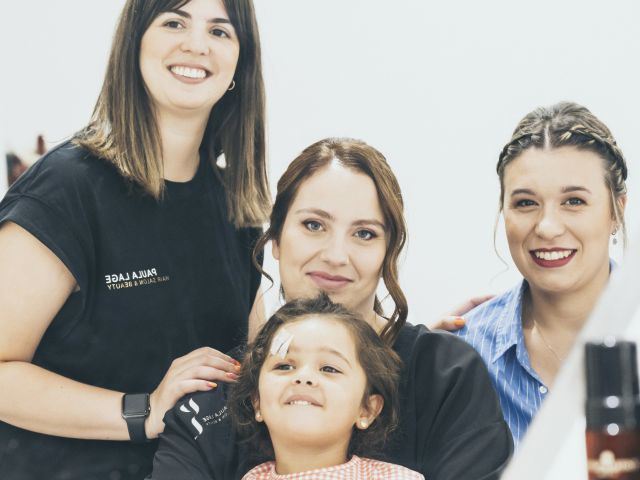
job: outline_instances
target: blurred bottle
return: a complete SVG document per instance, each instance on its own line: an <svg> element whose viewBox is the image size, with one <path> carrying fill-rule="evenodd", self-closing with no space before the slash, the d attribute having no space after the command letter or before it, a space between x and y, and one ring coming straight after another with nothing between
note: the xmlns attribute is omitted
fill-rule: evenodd
<svg viewBox="0 0 640 480"><path fill-rule="evenodd" d="M589 480L640 480L640 398L637 363L636 344L632 342L607 339L601 343L586 343L585 350L587 390L586 411L586 437Z"/></svg>

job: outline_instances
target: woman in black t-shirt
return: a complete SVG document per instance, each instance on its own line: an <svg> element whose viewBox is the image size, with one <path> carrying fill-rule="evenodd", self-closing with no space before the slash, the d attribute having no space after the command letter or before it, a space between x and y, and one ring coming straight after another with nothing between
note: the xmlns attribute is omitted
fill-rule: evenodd
<svg viewBox="0 0 640 480"><path fill-rule="evenodd" d="M418 471L431 480L465 480L498 479L512 452L512 440L484 364L473 348L451 334L431 332L423 326L407 324L408 305L398 282L398 259L406 238L402 195L396 179L381 153L361 141L346 139L326 139L311 145L292 162L278 182L278 191L268 229L256 246L257 253L267 241L272 240L273 255L278 261L284 295L287 300L313 296L324 290L334 302L341 303L364 318L398 354L403 362L400 389L399 427L395 437L377 458ZM253 466L266 460L236 443L226 404L227 384L213 391L186 395L165 417L166 426L154 461L153 480L194 480L239 478ZM393 303L393 312L386 317L376 295L381 277Z"/></svg>
<svg viewBox="0 0 640 480"><path fill-rule="evenodd" d="M265 166L264 97L258 33L251 0L127 0L118 23L103 86L90 123L70 141L49 152L15 183L0 204L0 435L0 479L140 479L149 472L156 442L144 443L162 432L164 412L186 393L215 388L215 383L233 378L238 362L221 352L245 340L260 278L251 261L252 247L269 212L270 202ZM79 57L64 60L78 69ZM223 153L225 168L215 164Z"/></svg>

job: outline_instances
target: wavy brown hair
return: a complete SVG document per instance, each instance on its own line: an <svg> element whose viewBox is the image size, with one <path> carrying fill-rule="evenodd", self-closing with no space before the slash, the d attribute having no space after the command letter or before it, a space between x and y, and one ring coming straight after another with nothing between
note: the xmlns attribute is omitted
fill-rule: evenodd
<svg viewBox="0 0 640 480"><path fill-rule="evenodd" d="M504 173L506 166L526 150L531 148L544 149L552 149L568 146L573 146L580 150L590 151L601 157L604 163L604 180L611 194L611 209L613 218L622 229L624 244L627 242L626 226L622 209L619 200L626 192L627 165L623 153L608 127L585 107L572 102L561 102L549 107L540 107L527 114L518 124L512 135L511 140L505 145L500 154L496 169L500 179L500 210L503 210L504 196Z"/></svg>
<svg viewBox="0 0 640 480"><path fill-rule="evenodd" d="M390 435L398 424L398 398L399 378L402 362L393 349L384 342L367 322L341 305L332 302L326 293L321 293L318 297L310 299L298 299L284 305L266 322L254 340L247 348L237 383L232 384L228 403L235 428L241 440L249 443L249 450L258 458L273 458L274 453L267 427L263 422L256 422L254 402L259 399L259 378L261 369L270 352L271 342L276 333L282 326L295 322L301 321L310 316L319 316L338 322L348 330L355 344L356 356L366 375L366 386L362 400L363 406L370 395L378 394L384 399L383 409L370 426L364 430L353 427L348 453L364 456L369 456L381 453Z"/></svg>
<svg viewBox="0 0 640 480"><path fill-rule="evenodd" d="M164 187L161 143L151 100L140 71L139 60L142 37L158 14L183 7L190 0L128 0L121 13L115 33L103 84L89 124L75 136L75 141L96 155L114 164L122 175L141 187L156 199L161 197ZM252 0L222 0L238 38L240 50L234 78L236 85L234 89L225 93L212 109L201 144L201 150L213 164L223 153L226 165L222 171L226 189L229 219L238 227L262 225L268 217L271 202L268 185L265 156L265 105L259 34Z"/></svg>
<svg viewBox="0 0 640 480"><path fill-rule="evenodd" d="M278 182L276 199L270 216L270 226L257 242L254 251L254 263L267 278L272 278L260 268L259 256L268 240L279 241L288 211L300 187L304 181L336 160L345 167L368 176L374 183L384 218L387 244L382 267L382 279L394 303L394 310L380 336L391 346L394 342L401 327L405 324L408 313L408 307L405 295L399 285L398 270L398 261L407 237L403 200L399 184L382 153L362 141L349 138L327 138L308 146L289 166ZM374 303L374 311L379 315L384 316L381 302L376 295Z"/></svg>

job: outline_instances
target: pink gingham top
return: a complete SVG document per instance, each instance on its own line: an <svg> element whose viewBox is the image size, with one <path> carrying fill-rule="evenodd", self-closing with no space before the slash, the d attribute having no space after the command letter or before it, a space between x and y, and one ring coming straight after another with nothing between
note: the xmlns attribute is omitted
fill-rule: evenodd
<svg viewBox="0 0 640 480"><path fill-rule="evenodd" d="M275 462L271 461L258 465L247 473L242 480L424 480L424 476L421 474L402 466L366 458L361 458L354 455L347 463L335 466L302 472L283 475L277 474L275 470Z"/></svg>

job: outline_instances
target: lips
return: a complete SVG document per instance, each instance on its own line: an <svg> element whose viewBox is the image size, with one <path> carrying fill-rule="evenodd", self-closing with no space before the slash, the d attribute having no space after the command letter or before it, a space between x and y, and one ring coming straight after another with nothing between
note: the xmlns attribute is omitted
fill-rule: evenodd
<svg viewBox="0 0 640 480"><path fill-rule="evenodd" d="M543 248L539 249L536 249L529 252L534 262L538 265L544 268L558 268L567 265L573 258L577 250L575 249L559 248Z"/></svg>
<svg viewBox="0 0 640 480"><path fill-rule="evenodd" d="M290 396L285 400L284 404L291 406L305 406L322 407L321 403L311 396L307 395L296 394Z"/></svg>
<svg viewBox="0 0 640 480"><path fill-rule="evenodd" d="M311 279L320 289L328 291L333 291L338 290L344 287L353 282L350 278L338 275L332 275L322 271L313 271L306 274L311 278Z"/></svg>

